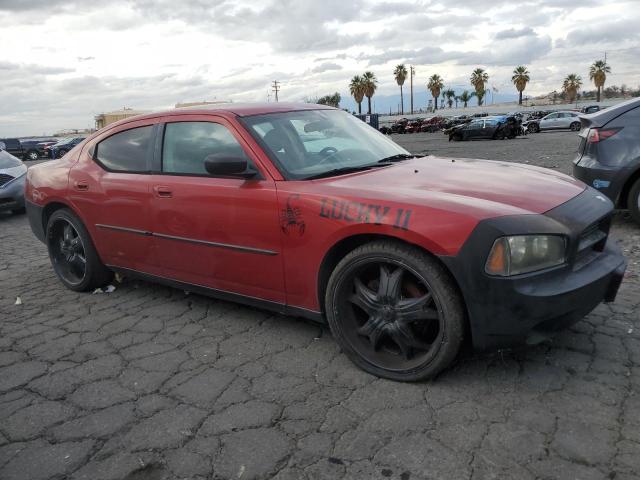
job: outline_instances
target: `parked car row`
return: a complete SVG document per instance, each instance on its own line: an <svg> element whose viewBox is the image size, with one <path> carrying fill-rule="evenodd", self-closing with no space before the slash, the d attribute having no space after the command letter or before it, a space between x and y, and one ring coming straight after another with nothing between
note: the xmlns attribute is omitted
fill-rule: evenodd
<svg viewBox="0 0 640 480"><path fill-rule="evenodd" d="M52 158L50 159L60 158L76 145L86 138L85 136L78 136L74 137L68 137L60 139L56 138L40 139L28 139L8 138L0 139L0 141L4 146L3 150L20 159L34 161L43 158Z"/></svg>
<svg viewBox="0 0 640 480"><path fill-rule="evenodd" d="M403 118L396 121L389 126L382 126L379 130L385 134L397 133L401 134L423 132L434 132L465 124L477 118L496 117L504 116L513 117L520 122L526 133L537 133L544 130L568 129L575 131L580 131L580 115L595 113L605 108L598 105L584 106L580 111L576 110L555 111L551 110L545 110L526 112L513 112L505 114L490 115L486 112L482 112L471 115L461 115L447 118L442 116L437 116L427 119L421 118L411 119Z"/></svg>
<svg viewBox="0 0 640 480"><path fill-rule="evenodd" d="M24 198L24 191L27 169L26 165L18 158L13 155L6 150L4 141L0 141L0 212L11 211L15 213L22 213L25 207Z"/></svg>

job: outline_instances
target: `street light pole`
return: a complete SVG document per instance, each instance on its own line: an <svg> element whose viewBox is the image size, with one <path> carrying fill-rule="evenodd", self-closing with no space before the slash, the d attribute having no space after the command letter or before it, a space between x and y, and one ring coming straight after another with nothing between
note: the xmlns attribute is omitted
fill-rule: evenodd
<svg viewBox="0 0 640 480"><path fill-rule="evenodd" d="M412 115L414 113L413 100L413 78L415 74L415 69L411 64L410 69L410 111Z"/></svg>

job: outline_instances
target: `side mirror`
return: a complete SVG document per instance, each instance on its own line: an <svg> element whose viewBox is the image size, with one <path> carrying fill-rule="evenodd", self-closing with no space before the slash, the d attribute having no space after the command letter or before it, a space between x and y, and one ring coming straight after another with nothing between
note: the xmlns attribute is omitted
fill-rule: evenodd
<svg viewBox="0 0 640 480"><path fill-rule="evenodd" d="M242 157L229 156L224 154L213 154L207 156L204 161L205 169L210 175L217 176L227 176L244 178L248 179L256 176L258 172L249 166L247 159Z"/></svg>

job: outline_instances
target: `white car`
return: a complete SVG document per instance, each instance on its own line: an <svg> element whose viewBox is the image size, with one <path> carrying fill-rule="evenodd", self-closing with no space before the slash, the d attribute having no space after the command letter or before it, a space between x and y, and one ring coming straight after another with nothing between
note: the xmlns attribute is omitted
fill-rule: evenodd
<svg viewBox="0 0 640 480"><path fill-rule="evenodd" d="M539 130L568 129L575 131L579 131L581 127L581 122L579 117L579 113L571 111L561 111L552 113L542 118L539 123Z"/></svg>

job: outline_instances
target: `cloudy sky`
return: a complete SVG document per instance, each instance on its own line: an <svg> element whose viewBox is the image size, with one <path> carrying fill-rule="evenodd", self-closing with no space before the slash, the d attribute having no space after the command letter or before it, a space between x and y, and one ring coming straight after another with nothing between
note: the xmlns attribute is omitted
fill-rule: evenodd
<svg viewBox="0 0 640 480"><path fill-rule="evenodd" d="M588 83L588 65L606 54L613 71L607 83L640 86L640 0L321 0L109 0L101 2L82 0L0 0L0 136L49 134L58 129L92 127L94 114L121 108L156 109L172 107L176 102L208 100L266 101L272 79L281 81L280 99L296 101L337 91L343 95L343 107L354 108L346 90L350 77L367 69L374 71L380 80L377 109L382 110L389 104L397 104L398 88L392 76L393 67L400 62L416 65L415 90L424 92L428 76L438 72L456 90L467 88L470 71L480 65L488 70L491 85L504 95L515 93L510 78L514 65L527 64L533 78L525 93L535 95L559 89L564 76L575 71Z"/></svg>

